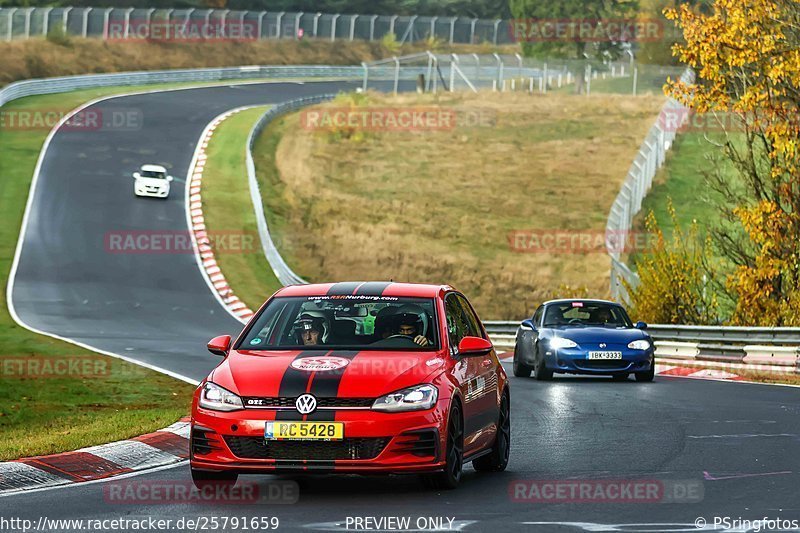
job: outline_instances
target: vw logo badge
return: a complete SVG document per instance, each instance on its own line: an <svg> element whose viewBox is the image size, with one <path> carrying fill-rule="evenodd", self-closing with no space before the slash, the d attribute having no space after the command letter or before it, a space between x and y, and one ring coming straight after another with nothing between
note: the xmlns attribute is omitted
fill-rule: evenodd
<svg viewBox="0 0 800 533"><path fill-rule="evenodd" d="M296 399L295 406L299 413L304 414L308 414L312 413L316 410L317 404L317 400L313 395L309 394L303 394Z"/></svg>
<svg viewBox="0 0 800 533"><path fill-rule="evenodd" d="M605 343L600 343L599 346L601 348L606 348L607 346L607 344Z"/></svg>

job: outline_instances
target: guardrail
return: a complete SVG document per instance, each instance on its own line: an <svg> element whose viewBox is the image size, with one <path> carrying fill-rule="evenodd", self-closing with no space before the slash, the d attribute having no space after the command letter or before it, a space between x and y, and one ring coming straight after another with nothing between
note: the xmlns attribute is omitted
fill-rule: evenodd
<svg viewBox="0 0 800 533"><path fill-rule="evenodd" d="M296 99L279 104L269 109L257 122L251 130L248 137L246 149L246 163L251 199L255 211L258 231L264 253L275 275L282 285L305 284L305 280L294 272L286 263L275 245L268 228L252 153L255 141L267 125L274 119L283 114L294 111L303 107L320 103L331 100L336 96L333 94Z"/></svg>
<svg viewBox="0 0 800 533"><path fill-rule="evenodd" d="M656 344L656 356L664 358L731 363L738 363L794 367L800 373L800 328L742 327L716 326L691 326L651 324L646 328ZM484 324L490 337L498 347L513 347L519 322L507 321L485 321Z"/></svg>

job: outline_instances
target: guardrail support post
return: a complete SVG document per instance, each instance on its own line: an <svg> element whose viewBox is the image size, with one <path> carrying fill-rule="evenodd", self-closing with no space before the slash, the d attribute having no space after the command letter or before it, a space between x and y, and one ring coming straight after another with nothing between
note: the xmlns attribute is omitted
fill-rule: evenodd
<svg viewBox="0 0 800 533"><path fill-rule="evenodd" d="M543 76L544 80L543 89L543 93L546 94L548 89L547 84L548 86L548 80L549 76L548 71L548 66L546 62L544 62L543 65Z"/></svg>
<svg viewBox="0 0 800 533"><path fill-rule="evenodd" d="M368 81L369 67L367 63L366 62L362 62L362 66L364 70L362 89L363 91L367 91L368 89Z"/></svg>

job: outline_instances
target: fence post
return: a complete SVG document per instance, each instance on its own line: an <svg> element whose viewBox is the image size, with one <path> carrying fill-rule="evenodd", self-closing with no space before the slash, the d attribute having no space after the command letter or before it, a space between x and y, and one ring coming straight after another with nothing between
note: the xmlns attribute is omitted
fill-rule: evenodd
<svg viewBox="0 0 800 533"><path fill-rule="evenodd" d="M84 8L83 14L82 25L82 30L81 34L83 38L87 38L88 26L88 19L89 15L93 8L92 7Z"/></svg>
<svg viewBox="0 0 800 533"><path fill-rule="evenodd" d="M317 12L314 17L313 22L313 37L317 38L318 34L318 23L320 16L321 18L321 13Z"/></svg>
<svg viewBox="0 0 800 533"><path fill-rule="evenodd" d="M276 39L280 39L282 35L282 21L285 14L283 11L278 13L276 20Z"/></svg>
<svg viewBox="0 0 800 533"><path fill-rule="evenodd" d="M434 57L432 53L428 50L428 65L427 69L426 88L426 92L430 92L432 80L431 77L435 75L433 71L433 65Z"/></svg>
<svg viewBox="0 0 800 533"><path fill-rule="evenodd" d="M112 11L113 13L113 8L105 8L103 15L103 35L102 33L103 40L108 40L109 36L109 30L110 16Z"/></svg>
<svg viewBox="0 0 800 533"><path fill-rule="evenodd" d="M518 77L522 78L523 64L523 60L522 56L518 53L516 53L515 56L517 58L518 62Z"/></svg>
<svg viewBox="0 0 800 533"><path fill-rule="evenodd" d="M295 40L299 40L300 29L301 19L304 13L300 12L295 15L294 32L294 38Z"/></svg>
<svg viewBox="0 0 800 533"><path fill-rule="evenodd" d="M169 8L171 9L167 9L166 21L167 31L169 31L169 28L171 20L172 15L174 11L174 8ZM224 31L225 25L223 21L222 29L223 27L223 33ZM227 15L227 10L226 13Z"/></svg>
<svg viewBox="0 0 800 533"><path fill-rule="evenodd" d="M585 76L586 94L587 96L591 94L591 85L592 69L591 64L587 64L586 67L585 72Z"/></svg>
<svg viewBox="0 0 800 533"><path fill-rule="evenodd" d="M25 38L28 39L30 38L31 18L32 12L36 9L32 7L27 8L25 13L24 32Z"/></svg>
<svg viewBox="0 0 800 533"><path fill-rule="evenodd" d="M332 19L331 26L331 41L335 43L336 33L336 27L337 21L340 17L342 15L338 14L334 14Z"/></svg>
<svg viewBox="0 0 800 533"><path fill-rule="evenodd" d="M398 94L399 83L400 69L400 61L396 56L392 56L395 63L395 67L394 90L394 95Z"/></svg>
<svg viewBox="0 0 800 533"><path fill-rule="evenodd" d="M451 22L450 31L449 42L452 46L454 43L455 24L458 18L459 17L452 17Z"/></svg>
<svg viewBox="0 0 800 533"><path fill-rule="evenodd" d="M19 8L14 7L8 9L9 13L8 15L7 28L6 41L11 41L13 34L13 19L14 15Z"/></svg>
<svg viewBox="0 0 800 533"><path fill-rule="evenodd" d="M455 74L455 63L457 63L458 59L457 55L454 53L451 54L450 77L450 92L454 92Z"/></svg>
<svg viewBox="0 0 800 533"><path fill-rule="evenodd" d="M494 25L493 44L496 45L498 44L498 33L499 25L500 25L502 21L501 19L497 19Z"/></svg>
<svg viewBox="0 0 800 533"><path fill-rule="evenodd" d="M390 25L389 32L387 33L395 34L395 38L396 37L395 26L398 15L393 15L390 19Z"/></svg>
<svg viewBox="0 0 800 533"><path fill-rule="evenodd" d="M471 20L470 29L470 36L469 40L470 44L474 44L475 38L475 30L478 20L479 19L475 18Z"/></svg>
<svg viewBox="0 0 800 533"><path fill-rule="evenodd" d="M546 94L548 89L547 84L548 86L548 80L549 76L548 71L548 67L547 62L543 62L543 70L544 86L543 84L544 89L543 93Z"/></svg>
<svg viewBox="0 0 800 533"><path fill-rule="evenodd" d="M70 12L71 12L73 8L71 7L66 7L63 12L62 15L62 23L64 32L67 33L68 27L68 16Z"/></svg>
<svg viewBox="0 0 800 533"><path fill-rule="evenodd" d="M372 15L370 19L370 35L369 40L372 41L374 40L374 36L375 24L376 21L379 16L377 15Z"/></svg>
<svg viewBox="0 0 800 533"><path fill-rule="evenodd" d="M261 11L258 16L257 29L258 39L260 40L262 39L263 31L263 20L267 13L266 11Z"/></svg>
<svg viewBox="0 0 800 533"><path fill-rule="evenodd" d="M476 63L476 83L480 81L480 71L481 73L480 66L480 57L477 53L473 53L475 54L472 54L475 59Z"/></svg>
<svg viewBox="0 0 800 533"><path fill-rule="evenodd" d="M43 12L42 25L42 35L45 36L48 34L49 28L49 16L53 8L49 6L48 8L44 8Z"/></svg>
<svg viewBox="0 0 800 533"><path fill-rule="evenodd" d="M638 67L634 65L633 72L633 84L632 93L635 97L637 95L638 73Z"/></svg>
<svg viewBox="0 0 800 533"><path fill-rule="evenodd" d="M433 16L432 18L431 16L430 38L432 39L436 36L435 29L435 24L439 17L435 16Z"/></svg>
<svg viewBox="0 0 800 533"><path fill-rule="evenodd" d="M369 67L367 63L366 62L362 62L362 66L364 70L364 74L362 88L363 91L367 91L368 87L368 79Z"/></svg>
<svg viewBox="0 0 800 533"><path fill-rule="evenodd" d="M355 25L356 21L359 17L359 15L351 15L349 40L352 41L350 42L354 41L355 33Z"/></svg>

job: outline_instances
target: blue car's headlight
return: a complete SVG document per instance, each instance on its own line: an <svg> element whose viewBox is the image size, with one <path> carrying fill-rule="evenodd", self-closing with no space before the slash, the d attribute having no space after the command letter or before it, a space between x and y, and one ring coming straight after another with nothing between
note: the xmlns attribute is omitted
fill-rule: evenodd
<svg viewBox="0 0 800 533"><path fill-rule="evenodd" d="M549 346L554 349L573 348L577 347L577 343L569 339L561 337L555 337L550 339Z"/></svg>
<svg viewBox="0 0 800 533"><path fill-rule="evenodd" d="M651 346L650 341L643 339L639 339L641 340L636 340L629 343L628 346L629 349L638 350L648 350Z"/></svg>

